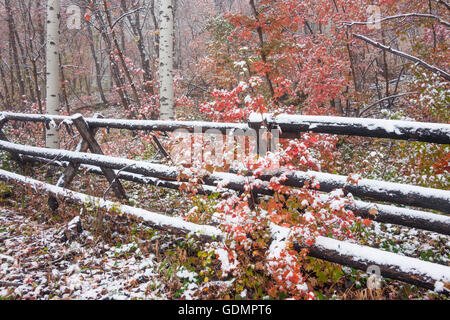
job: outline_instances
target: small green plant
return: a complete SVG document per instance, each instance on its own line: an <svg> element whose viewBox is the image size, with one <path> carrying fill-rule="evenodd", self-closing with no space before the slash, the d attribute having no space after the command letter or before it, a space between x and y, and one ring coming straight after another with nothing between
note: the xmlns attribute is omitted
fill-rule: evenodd
<svg viewBox="0 0 450 320"><path fill-rule="evenodd" d="M12 192L12 188L8 185L2 182L0 182L0 199L2 199L2 200L11 196Z"/></svg>

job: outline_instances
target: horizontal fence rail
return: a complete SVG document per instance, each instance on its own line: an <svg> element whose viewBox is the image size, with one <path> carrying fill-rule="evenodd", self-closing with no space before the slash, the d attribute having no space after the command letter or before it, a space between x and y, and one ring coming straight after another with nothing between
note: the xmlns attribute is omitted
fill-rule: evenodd
<svg viewBox="0 0 450 320"><path fill-rule="evenodd" d="M309 248L310 256L326 260L365 271L372 265L379 265L383 277L402 281L433 290L439 282L446 283L450 282L450 267L396 254L373 248L320 236L316 239L316 243ZM42 190L55 196L83 205L93 204L99 208L109 210L113 208L124 214L143 219L143 221L155 228L182 234L195 234L206 240L223 240L225 236L222 231L214 227L187 222L179 218L170 217L142 209L120 204L100 198L90 196L59 187L6 171L0 169L0 180L9 181L31 186L37 191ZM284 228L273 225L274 233L287 234ZM293 246L298 250L305 249L298 245Z"/></svg>
<svg viewBox="0 0 450 320"><path fill-rule="evenodd" d="M116 170L120 170L119 179L129 180L141 183L145 183L174 189L180 186L177 180L179 173L177 169L168 166L101 155L26 146L0 141L0 149L18 154L47 159L51 161L63 161L91 165L90 170L100 175L100 167L105 167ZM358 200L354 209L355 214L369 218L371 209L375 207L377 211L376 217L382 221L421 228L446 234L450 234L450 217L408 209L379 205L374 206ZM203 183L210 187L215 187L219 184L225 184L227 189L243 192L246 186L253 178L222 172L217 172L203 178ZM432 194L434 198L446 199L450 199L450 191L417 187L414 191L423 193L423 197ZM255 181L262 186L257 187L255 192L264 195L272 195L273 191L268 188L268 181ZM390 183L386 183L390 187L382 191L382 195L396 190L402 192L402 188L408 188L412 186L394 184L395 190ZM367 180L372 182L380 188L379 181ZM341 179L341 183L345 186L347 180ZM435 204L427 202L425 207ZM312 179L314 175L310 173L308 178ZM214 189L207 190L212 193ZM394 202L398 198L393 197ZM332 191L330 188L325 191Z"/></svg>
<svg viewBox="0 0 450 320"><path fill-rule="evenodd" d="M345 192L361 198L394 203L424 208L432 209L450 214L450 191L422 187L389 182L376 180L364 179L359 180L357 184L347 183L347 176L311 171L306 172L296 171L285 173L287 179L281 184L294 187L304 187L305 183L309 181L314 181L320 184L319 190L327 192L342 188ZM269 181L271 176L261 176L262 181Z"/></svg>
<svg viewBox="0 0 450 320"><path fill-rule="evenodd" d="M356 196L369 199L397 203L442 211L448 213L450 212L450 191L420 187L380 181L364 179L360 181L361 185L347 184L347 177L316 172L306 172L295 171L269 176L261 176L259 182L263 185L255 188L255 192L269 195L273 193L266 187L273 177L285 175L288 179L280 183L287 186L298 187L305 187L305 182L314 180L320 184L319 190L327 192L337 189L342 188ZM91 165L134 173L159 179L177 181L179 173L176 168L163 165L127 159L118 158L102 155L27 146L4 141L0 141L0 149L8 152L57 160ZM253 180L249 177L223 172L216 172L203 177L204 184L214 186L224 183L228 189L244 192L247 184Z"/></svg>
<svg viewBox="0 0 450 320"><path fill-rule="evenodd" d="M142 218L146 223L155 228L162 230L168 230L165 228L176 230L176 233L187 234L195 234L201 237L209 240L215 238L220 239L223 235L221 231L212 226L194 224L183 220L179 218L172 217L138 208L99 198L62 188L27 177L6 171L0 169L0 180L7 181L15 181L24 185L29 185L36 190L41 189L55 196L67 201L71 201L81 205L93 205L99 208L108 210L115 209L119 209L122 213L130 215L137 218Z"/></svg>
<svg viewBox="0 0 450 320"><path fill-rule="evenodd" d="M424 230L431 231L447 235L450 235L450 216L415 210L408 208L402 208L389 205L377 204L356 200L354 206L346 206L358 216L371 219L378 222L391 223ZM117 174L118 179L148 185L167 188L176 190L180 190L182 182L163 180L138 174L122 171ZM45 158L26 156L26 161L57 165L61 167L68 167L71 162L49 160ZM199 194L208 195L221 193L221 194L234 192L235 191L227 188L220 190L212 186L202 185L198 192ZM80 169L84 170L88 173L104 176L99 166L85 165L81 165ZM321 200L326 201L328 197L324 194ZM375 210L376 214L371 213Z"/></svg>
<svg viewBox="0 0 450 320"><path fill-rule="evenodd" d="M410 121L390 120L363 118L356 118L321 116L288 115L286 114L275 116L268 114L252 114L249 120L249 124L254 126L264 122L269 127L279 127L284 134L294 134L300 132L309 132L367 137L383 138L424 142L442 144L450 144L450 124L431 123Z"/></svg>
<svg viewBox="0 0 450 320"><path fill-rule="evenodd" d="M173 121L147 120L110 119L88 118L84 118L84 119L90 128L122 129L136 131L150 131L173 132L177 130L186 130L189 132L196 132L203 133L209 130L213 133L212 131L217 131L223 134L225 134L230 131L241 131L245 132L252 129L247 124L231 123L220 123L201 121ZM38 114L24 114L1 112L0 117L8 121L37 122L49 124L53 123L57 125L63 122L71 124L73 118L78 115L70 116L61 116Z"/></svg>
<svg viewBox="0 0 450 320"><path fill-rule="evenodd" d="M221 123L201 121L177 121L139 120L84 118L91 128L102 128L170 132L178 130L185 130L189 132L198 132L215 131L225 134L230 131L236 131L247 132L260 129L265 126L272 128L279 128L281 131L280 138L298 138L302 132L311 132L318 133L383 138L443 144L450 144L450 124L442 124L408 121L335 117L319 116L285 115L272 116L267 114L262 115L254 113L250 116L248 124L240 123ZM62 122L71 123L72 116L58 116L38 114L28 114L1 112L0 118L9 121L39 122L48 124L53 123L58 124Z"/></svg>

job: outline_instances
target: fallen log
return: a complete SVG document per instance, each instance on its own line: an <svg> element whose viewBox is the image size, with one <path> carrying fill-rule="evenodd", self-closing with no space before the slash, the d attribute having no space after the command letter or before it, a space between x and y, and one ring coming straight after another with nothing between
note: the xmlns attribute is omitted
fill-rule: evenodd
<svg viewBox="0 0 450 320"><path fill-rule="evenodd" d="M415 141L442 144L450 144L450 124L438 123L431 123L408 121L361 118L354 118L327 116L317 116L291 115L283 114L276 116L269 114L262 115L255 113L249 117L249 125L253 127L264 124L270 128L279 128L282 134L308 132L367 137Z"/></svg>
<svg viewBox="0 0 450 320"><path fill-rule="evenodd" d="M430 289L438 288L440 283L450 283L450 267L403 256L381 250L344 241L340 241L324 237L317 237L314 245L308 248L310 256L330 261L365 271L371 266L375 265L380 267L382 276ZM0 169L0 180L13 182L31 186L38 192L42 191L53 194L54 196L84 205L91 203L100 208L110 210L114 208L115 212L118 210L124 214L139 218L155 228L171 232L187 234L196 234L203 239L220 241L225 238L225 234L217 228L210 226L199 225L187 222L179 218L171 217L129 206L116 203L58 187L10 172ZM272 236L279 242L283 235L289 235L289 229L272 225ZM298 250L304 250L299 244L294 244L294 248ZM276 235L281 233L281 237Z"/></svg>

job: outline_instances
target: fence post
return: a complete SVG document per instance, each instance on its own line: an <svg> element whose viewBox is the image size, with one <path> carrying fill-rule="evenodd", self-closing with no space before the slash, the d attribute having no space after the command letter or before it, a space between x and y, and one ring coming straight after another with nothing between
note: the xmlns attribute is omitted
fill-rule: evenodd
<svg viewBox="0 0 450 320"><path fill-rule="evenodd" d="M256 152L258 156L265 156L269 152L273 152L275 149L275 143L272 134L272 130L274 126L266 121L266 119L257 120L253 117L251 117L248 122L248 126L252 129L256 131L256 140L257 144L256 148L257 148ZM264 133L266 133L266 139L262 138Z"/></svg>
<svg viewBox="0 0 450 320"><path fill-rule="evenodd" d="M69 162L67 167L62 174L58 180L56 185L57 187L68 188L73 180L78 170L80 165L77 163ZM75 149L76 152L86 152L88 149L88 144L84 138L81 138ZM48 200L48 204L51 210L55 211L59 205L57 200L54 195L50 195ZM98 113L94 115L94 118L104 118L101 114ZM94 136L98 130L96 127L92 132Z"/></svg>
<svg viewBox="0 0 450 320"><path fill-rule="evenodd" d="M77 114L72 117L72 121L77 128L84 141L87 143L88 147L92 152L97 154L104 155L103 151L98 143L95 139L93 131L91 130L81 114ZM105 168L101 167L102 171L110 184L117 198L122 199L127 199L126 193L122 185L118 179L117 179L116 175L112 169Z"/></svg>
<svg viewBox="0 0 450 320"><path fill-rule="evenodd" d="M250 128L256 132L256 154L259 156L261 156L261 145L262 141L261 136L263 121L255 121L254 119L250 119L248 122L248 124L249 128Z"/></svg>

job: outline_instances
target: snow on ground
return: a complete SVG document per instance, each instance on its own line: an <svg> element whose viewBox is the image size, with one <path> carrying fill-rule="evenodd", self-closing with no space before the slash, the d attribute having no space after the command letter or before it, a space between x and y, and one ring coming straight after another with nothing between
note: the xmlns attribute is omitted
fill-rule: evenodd
<svg viewBox="0 0 450 320"><path fill-rule="evenodd" d="M93 299L97 300L108 299L120 300L141 299L171 299L175 298L196 299L198 294L212 285L222 289L215 292L221 292L231 285L233 281L222 281L202 283L199 274L187 269L181 264L173 266L155 256L156 252L151 250L143 252L139 242L126 241L114 247L96 238L86 230L72 238L67 235L67 230L74 232L77 228L78 218L73 219L68 223L52 223L37 221L8 209L0 208L0 299L8 298L27 299ZM448 266L450 265L450 237L430 232L392 225L373 222L371 227L365 230L358 243ZM176 281L179 285L175 290L167 286ZM163 251L168 249L161 245Z"/></svg>
<svg viewBox="0 0 450 320"><path fill-rule="evenodd" d="M164 287L158 273L159 265L153 254L143 255L135 242L115 247L111 247L102 241L95 241L93 236L87 231L83 231L75 241L65 241L63 235L64 229L45 226L9 210L0 209L0 298L14 297L24 299L66 299L166 299Z"/></svg>
<svg viewBox="0 0 450 320"><path fill-rule="evenodd" d="M419 258L422 260L440 264L450 266L450 236L444 235L438 233L390 224L386 224L373 222L372 226L365 233L364 240L365 244L371 246L402 255Z"/></svg>

